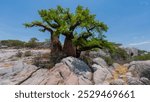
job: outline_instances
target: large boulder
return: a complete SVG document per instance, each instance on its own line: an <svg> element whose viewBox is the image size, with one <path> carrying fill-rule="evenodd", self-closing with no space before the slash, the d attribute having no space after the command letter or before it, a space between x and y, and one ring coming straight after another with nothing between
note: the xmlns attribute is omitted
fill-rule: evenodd
<svg viewBox="0 0 150 102"><path fill-rule="evenodd" d="M135 61L131 62L129 66L129 71L134 75L132 76L139 77L141 78L142 77L148 78L150 81L150 60L146 61Z"/></svg>
<svg viewBox="0 0 150 102"><path fill-rule="evenodd" d="M127 84L130 85L143 85L145 84L138 79L140 78L134 77L127 77Z"/></svg>
<svg viewBox="0 0 150 102"><path fill-rule="evenodd" d="M92 84L92 82L84 76L80 74L73 72L75 71L70 70L70 69L66 64L60 63L58 64L53 68L49 70L47 69L40 69L35 73L27 80L22 83L24 85L29 85L27 84L34 85L40 85L38 84L42 85L44 84L45 85L88 85Z"/></svg>
<svg viewBox="0 0 150 102"><path fill-rule="evenodd" d="M143 77L139 79L141 80L140 81L143 83L145 84L143 85L150 85L150 80L147 78Z"/></svg>
<svg viewBox="0 0 150 102"><path fill-rule="evenodd" d="M96 71L93 73L93 78L94 84L97 84L95 85L100 84L104 84L109 80L112 78L112 74L109 72L107 68L103 68L102 66L95 64L91 66L93 67L92 68Z"/></svg>
<svg viewBox="0 0 150 102"><path fill-rule="evenodd" d="M95 58L98 57L109 57L111 55L105 51L105 52L101 49L96 50L98 51L90 51L89 53L89 57Z"/></svg>
<svg viewBox="0 0 150 102"><path fill-rule="evenodd" d="M136 56L138 55L138 49L134 48L127 48L123 49L129 54L127 55L133 56L131 57Z"/></svg>
<svg viewBox="0 0 150 102"><path fill-rule="evenodd" d="M72 57L68 57L63 59L62 59L61 63L62 61L62 63L67 65L71 71L78 75L81 75L90 80L91 80L92 76L91 77L91 72L92 72L89 66L84 62L76 58Z"/></svg>
<svg viewBox="0 0 150 102"><path fill-rule="evenodd" d="M23 84L27 85L28 84L42 84L59 85L90 85L92 84L91 80L92 78L92 74L90 68L82 61L76 58L72 57L68 57L63 59L62 59L61 63L56 64L55 67L49 70L47 69L40 69L29 78L29 79L22 83Z"/></svg>

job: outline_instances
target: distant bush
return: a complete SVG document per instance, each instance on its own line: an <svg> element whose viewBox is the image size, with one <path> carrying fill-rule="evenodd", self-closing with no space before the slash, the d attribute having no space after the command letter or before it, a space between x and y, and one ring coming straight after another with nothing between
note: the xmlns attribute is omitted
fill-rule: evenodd
<svg viewBox="0 0 150 102"><path fill-rule="evenodd" d="M16 57L22 57L23 56L23 52L21 52L20 50L16 53Z"/></svg>
<svg viewBox="0 0 150 102"><path fill-rule="evenodd" d="M7 46L10 47L14 47L19 48L24 47L24 44L25 42L18 40L1 40L1 45Z"/></svg>
<svg viewBox="0 0 150 102"><path fill-rule="evenodd" d="M40 41L36 38L31 38L26 44L25 42L25 46L30 48L34 48L38 47L38 41Z"/></svg>
<svg viewBox="0 0 150 102"><path fill-rule="evenodd" d="M32 52L30 51L25 51L24 55L25 57L32 56Z"/></svg>
<svg viewBox="0 0 150 102"><path fill-rule="evenodd" d="M133 60L137 61L140 60L150 60L150 53L146 54L133 57Z"/></svg>

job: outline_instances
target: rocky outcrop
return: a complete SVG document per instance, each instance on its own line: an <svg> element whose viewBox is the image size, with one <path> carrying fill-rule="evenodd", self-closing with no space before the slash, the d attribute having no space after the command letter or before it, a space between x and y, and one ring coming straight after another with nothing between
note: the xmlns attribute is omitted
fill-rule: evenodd
<svg viewBox="0 0 150 102"><path fill-rule="evenodd" d="M129 66L129 71L134 75L132 76L139 77L141 78L142 77L148 78L150 81L150 61L134 61L132 62L131 62Z"/></svg>
<svg viewBox="0 0 150 102"><path fill-rule="evenodd" d="M96 57L98 58L94 58L92 61L92 63L99 65L102 67L108 67L107 63L104 61L105 60L100 57Z"/></svg>
<svg viewBox="0 0 150 102"><path fill-rule="evenodd" d="M63 59L61 63L56 64L54 68L50 69L41 69L34 66L33 65L21 64L21 60L19 64L20 65L15 65L14 68L12 68L11 72L3 74L0 78L0 84L5 84L24 85L48 85L46 84L55 85L70 85L68 84L75 85L88 85L93 84L91 80L92 80L92 73L89 67L82 61L76 58L70 57ZM16 68L15 70L13 69Z"/></svg>
<svg viewBox="0 0 150 102"><path fill-rule="evenodd" d="M56 64L53 68L49 69L43 67L37 67L31 64L30 62L32 62L34 56L37 55L38 51L32 51L32 56L28 57L23 57L17 58L12 54L17 54L13 51L15 50L10 50L7 52L3 52L1 49L1 53L5 53L6 54L1 54L1 56L6 56L5 58L1 58L0 65L0 84L3 85L150 85L150 61L133 61L133 62L122 65L118 64L119 63L114 63L110 66L108 66L106 62L100 57L91 58L91 63L88 63L92 65L87 65L85 62L80 59L72 57L68 57L61 60L61 62ZM48 53L46 52L48 51L40 53Z"/></svg>
<svg viewBox="0 0 150 102"><path fill-rule="evenodd" d="M129 55L133 57L133 56L137 56L138 54L138 49L134 48L124 48L124 49L128 54Z"/></svg>
<svg viewBox="0 0 150 102"><path fill-rule="evenodd" d="M81 56L87 56L91 58L104 57L109 57L111 55L105 51L101 50L103 49L99 49L96 51L83 51L81 52Z"/></svg>
<svg viewBox="0 0 150 102"><path fill-rule="evenodd" d="M1 75L0 78L0 84L8 85L12 85L10 84L15 85L16 85L20 84L25 81L29 78L30 78L30 76L38 70L38 68L32 65L23 64L25 65L21 66L20 66L19 70L12 70L8 73L3 73L2 77Z"/></svg>
<svg viewBox="0 0 150 102"><path fill-rule="evenodd" d="M131 73L127 76L127 83L130 85L150 85L150 61L134 61L128 64L128 68L129 72L127 73Z"/></svg>

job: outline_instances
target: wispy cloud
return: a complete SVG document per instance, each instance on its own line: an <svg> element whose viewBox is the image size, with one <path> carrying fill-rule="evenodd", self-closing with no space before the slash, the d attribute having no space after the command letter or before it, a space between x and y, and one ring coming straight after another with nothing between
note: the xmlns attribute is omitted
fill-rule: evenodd
<svg viewBox="0 0 150 102"><path fill-rule="evenodd" d="M150 41L144 41L144 42L132 43L129 44L129 46L139 46L143 45L150 44Z"/></svg>

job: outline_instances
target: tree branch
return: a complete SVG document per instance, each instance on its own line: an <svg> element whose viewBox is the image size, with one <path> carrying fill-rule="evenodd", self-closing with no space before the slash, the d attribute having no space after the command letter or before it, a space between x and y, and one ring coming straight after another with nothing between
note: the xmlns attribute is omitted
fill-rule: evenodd
<svg viewBox="0 0 150 102"><path fill-rule="evenodd" d="M44 28L42 30L42 31L46 31L46 30L52 33L53 33L53 30L46 25L45 25L40 22L36 22L38 21L30 23L25 23L24 26L27 27L34 27L35 26Z"/></svg>
<svg viewBox="0 0 150 102"><path fill-rule="evenodd" d="M73 32L76 27L80 25L80 21L78 21L73 25L71 26L69 30Z"/></svg>

